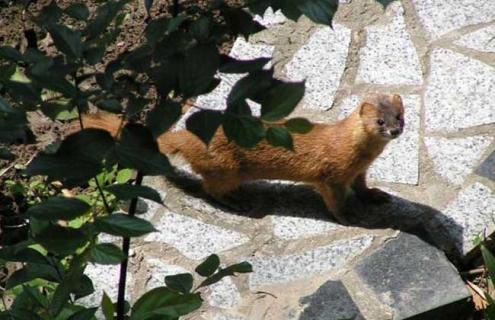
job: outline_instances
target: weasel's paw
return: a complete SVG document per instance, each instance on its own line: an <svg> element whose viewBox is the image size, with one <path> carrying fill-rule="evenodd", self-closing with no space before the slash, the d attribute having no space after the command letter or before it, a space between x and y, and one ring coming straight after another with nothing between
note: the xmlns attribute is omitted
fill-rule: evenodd
<svg viewBox="0 0 495 320"><path fill-rule="evenodd" d="M387 193L377 188L370 188L372 189L367 189L367 190L358 194L357 195L360 200L366 203L373 204L382 204L390 201L391 196Z"/></svg>

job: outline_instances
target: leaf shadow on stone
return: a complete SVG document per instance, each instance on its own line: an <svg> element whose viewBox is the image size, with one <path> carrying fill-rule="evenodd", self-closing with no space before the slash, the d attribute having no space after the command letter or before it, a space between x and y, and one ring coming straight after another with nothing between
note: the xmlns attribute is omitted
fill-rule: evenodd
<svg viewBox="0 0 495 320"><path fill-rule="evenodd" d="M213 199L202 190L201 180L184 171L176 169L175 174L167 180L182 192L194 197L199 198L219 210L235 215L258 219L263 218L268 215L277 216L299 217L336 223L328 212L320 195L311 186L277 181L266 181L262 180L243 184L238 190L229 195L229 201L235 201L235 208L247 208L249 209L240 211L221 204ZM413 234L444 252L454 264L460 265L463 260L457 247L463 244L463 227L452 219L436 209L423 204L410 201L400 197L391 195L389 202L379 205L364 204L353 195L347 200L346 209L350 227L360 227L370 229L382 229L389 228Z"/></svg>

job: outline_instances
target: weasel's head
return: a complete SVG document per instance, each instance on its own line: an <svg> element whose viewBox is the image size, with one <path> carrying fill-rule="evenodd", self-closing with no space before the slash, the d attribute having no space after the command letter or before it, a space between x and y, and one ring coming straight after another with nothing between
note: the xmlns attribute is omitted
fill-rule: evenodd
<svg viewBox="0 0 495 320"><path fill-rule="evenodd" d="M377 95L370 95L364 99L359 108L359 114L366 132L387 141L397 138L403 131L404 125L404 108L401 97L398 94L388 95L375 94Z"/></svg>

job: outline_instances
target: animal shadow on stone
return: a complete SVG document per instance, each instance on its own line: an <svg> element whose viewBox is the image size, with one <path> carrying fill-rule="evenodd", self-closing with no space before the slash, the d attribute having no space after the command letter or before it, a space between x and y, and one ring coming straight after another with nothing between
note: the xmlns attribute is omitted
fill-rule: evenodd
<svg viewBox="0 0 495 320"><path fill-rule="evenodd" d="M334 222L318 192L308 185L273 181L260 181L245 183L236 191L229 195L230 201L235 201L236 206L247 210L238 210L220 203L213 199L203 191L200 180L185 171L176 169L175 174L166 180L185 193L196 198L200 198L212 206L227 213L253 218L262 218L268 215L297 217ZM349 221L349 226L363 227L369 229L382 229L389 228L413 234L432 245L445 252L451 261L458 265L462 262L456 245L462 244L463 238L463 227L441 212L431 207L392 195L390 200L383 204L377 205L365 204L354 196L349 197L346 204L346 215Z"/></svg>

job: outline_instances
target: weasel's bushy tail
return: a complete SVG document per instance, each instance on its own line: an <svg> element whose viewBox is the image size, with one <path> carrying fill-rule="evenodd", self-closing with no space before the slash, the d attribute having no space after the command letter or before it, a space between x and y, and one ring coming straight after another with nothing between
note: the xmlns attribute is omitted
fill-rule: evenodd
<svg viewBox="0 0 495 320"><path fill-rule="evenodd" d="M114 137L118 137L119 136L123 126L125 125L125 121L123 122L121 117L117 115L109 113L99 113L97 114L91 114L83 115L82 119L84 128L90 128L106 130ZM175 154L181 151L181 145L189 143L188 139L183 138L184 133L178 132L167 132L158 137L157 141L160 152L167 154ZM81 130L80 123L75 121L69 132L76 132Z"/></svg>

